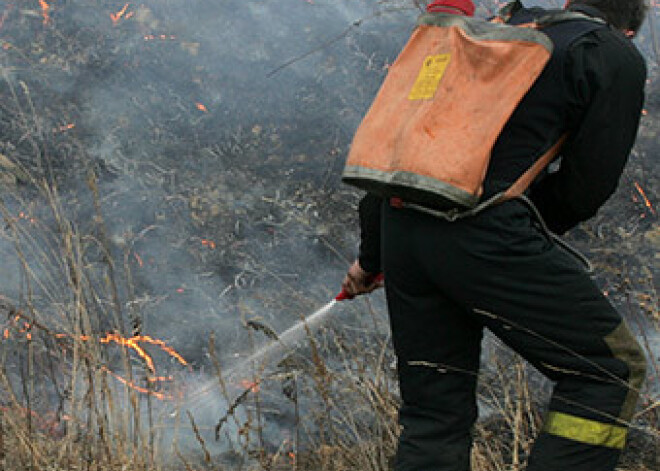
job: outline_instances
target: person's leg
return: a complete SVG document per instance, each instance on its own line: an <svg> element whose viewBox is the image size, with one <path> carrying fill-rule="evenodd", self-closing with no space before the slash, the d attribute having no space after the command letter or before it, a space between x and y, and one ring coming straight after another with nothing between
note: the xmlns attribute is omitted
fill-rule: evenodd
<svg viewBox="0 0 660 471"><path fill-rule="evenodd" d="M578 471L614 470L625 443L628 423L631 419L645 372L645 361L642 351L620 316L585 274L577 269L555 274L560 278L556 282L571 288L571 296L559 296L549 299L534 295L528 301L524 310L519 310L513 305L497 314L491 311L478 311L489 329L556 383L543 429L536 441L526 471L563 471L567 469Z"/></svg>
<svg viewBox="0 0 660 471"><path fill-rule="evenodd" d="M390 217L384 224L383 253L388 306L397 361L402 403L398 417L402 428L394 467L395 471L466 471L470 470L471 430L477 415L475 393L482 329L468 313L446 298L425 274L410 245L410 237L414 222L404 218Z"/></svg>
<svg viewBox="0 0 660 471"><path fill-rule="evenodd" d="M443 264L433 263L437 267L447 267L435 271L436 284L442 285L456 303L473 312L484 325L556 383L546 422L530 457L528 471L613 471L625 441L626 424L632 416L645 371L645 361L643 352L615 309L573 257L548 241L532 222L526 209L515 202L480 215L477 219L439 227L429 233L438 243L435 250L427 254L429 260L442 260Z"/></svg>

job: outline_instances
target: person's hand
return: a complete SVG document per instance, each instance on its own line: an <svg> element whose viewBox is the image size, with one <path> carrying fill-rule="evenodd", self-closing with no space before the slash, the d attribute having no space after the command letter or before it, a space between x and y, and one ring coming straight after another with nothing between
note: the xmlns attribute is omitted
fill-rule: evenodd
<svg viewBox="0 0 660 471"><path fill-rule="evenodd" d="M342 283L342 291L350 297L369 293L378 288L382 287L384 283L382 277L380 277L375 273L370 273L364 270L360 265L357 259L350 267Z"/></svg>

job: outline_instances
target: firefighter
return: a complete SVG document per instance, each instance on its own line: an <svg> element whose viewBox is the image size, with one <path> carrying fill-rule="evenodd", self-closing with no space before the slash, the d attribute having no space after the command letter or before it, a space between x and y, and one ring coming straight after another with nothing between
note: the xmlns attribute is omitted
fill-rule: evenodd
<svg viewBox="0 0 660 471"><path fill-rule="evenodd" d="M643 352L620 315L573 256L554 243L538 220L538 212L550 230L560 235L594 215L615 190L635 139L644 98L646 64L630 38L639 30L647 10L643 0L571 0L564 8L602 21L577 20L552 24L543 30L555 45L549 64L511 116L493 148L482 200L508 187L562 134L569 136L553 169L542 174L526 194L539 211L519 200L510 200L470 217L451 222L414 209L401 208L368 193L359 204L361 239L358 258L349 269L341 288L356 296L378 288L373 275L383 271L402 401L399 413L401 429L394 471L466 471L470 469L471 429L478 415L475 395L483 328L488 329L555 383L543 427L528 458L527 471L610 471L617 465L647 367ZM511 24L526 23L548 12L539 8L525 8L518 1L507 6ZM449 0L432 3L431 9L446 4L470 15L469 0Z"/></svg>

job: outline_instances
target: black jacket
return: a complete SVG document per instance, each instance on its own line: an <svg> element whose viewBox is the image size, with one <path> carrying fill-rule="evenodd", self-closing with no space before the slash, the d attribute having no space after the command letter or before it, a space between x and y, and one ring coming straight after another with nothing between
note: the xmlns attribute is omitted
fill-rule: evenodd
<svg viewBox="0 0 660 471"><path fill-rule="evenodd" d="M543 174L528 192L550 229L561 234L594 215L615 190L636 136L643 103L646 68L643 58L632 42L622 33L607 25L595 27L580 21L552 25L544 30L556 45L549 64L515 111L495 144L484 187L486 197L506 188L563 134L568 130L569 138L562 151L559 170ZM380 198L367 194L360 203L361 239L359 259L363 268L370 272L380 271ZM521 10L511 19L511 23L520 23L544 14L545 10L536 8ZM562 40L571 34L570 28L581 27L576 23L583 23L589 32L568 43ZM590 16L603 18L599 11L590 7L572 7Z"/></svg>

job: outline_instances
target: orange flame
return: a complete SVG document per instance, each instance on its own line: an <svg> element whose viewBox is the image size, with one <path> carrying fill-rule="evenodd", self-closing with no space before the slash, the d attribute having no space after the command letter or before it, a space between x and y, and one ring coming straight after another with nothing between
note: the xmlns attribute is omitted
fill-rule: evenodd
<svg viewBox="0 0 660 471"><path fill-rule="evenodd" d="M112 342L131 348L144 360L148 368L152 373L155 372L154 362L150 355L138 344L138 337L133 337L127 339L117 334L110 333L104 338L100 339L100 342L106 344Z"/></svg>
<svg viewBox="0 0 660 471"><path fill-rule="evenodd" d="M110 13L110 17L114 25L116 26L121 19L127 19L133 16L133 12L127 13L129 14L126 13L130 3L126 3L121 10L116 13Z"/></svg>
<svg viewBox="0 0 660 471"><path fill-rule="evenodd" d="M59 133L64 132L71 129L75 128L75 124L72 123L68 123L70 124L63 125L53 129L53 133Z"/></svg>
<svg viewBox="0 0 660 471"><path fill-rule="evenodd" d="M188 366L187 361L175 350L167 345L164 341L144 335L125 338L118 334L114 333L109 333L98 341L103 344L114 343L131 348L145 361L149 370L153 373L155 370L153 359L144 349L139 343L146 343L157 346L162 350L177 360L181 365ZM90 336L83 335L78 338L82 341L87 341L92 340ZM55 338L66 338L71 337L67 334L55 334Z"/></svg>
<svg viewBox="0 0 660 471"><path fill-rule="evenodd" d="M167 353L178 361L181 365L187 366L188 364L186 360L177 352L171 347L167 346L165 342L161 340L153 338L149 336L145 335L141 336L132 337L140 342L145 342L157 346L162 350Z"/></svg>
<svg viewBox="0 0 660 471"><path fill-rule="evenodd" d="M135 258L137 262L140 267L143 267L144 265L143 261L139 254L137 252L133 252L134 258Z"/></svg>
<svg viewBox="0 0 660 471"><path fill-rule="evenodd" d="M246 379L240 380L240 384L243 388L248 389L252 392L255 393L260 391L260 388L258 382L251 381Z"/></svg>
<svg viewBox="0 0 660 471"><path fill-rule="evenodd" d="M36 218L34 218L30 216L26 213L22 211L20 213L19 211L18 218L20 219L28 221L33 224L37 222Z"/></svg>
<svg viewBox="0 0 660 471"><path fill-rule="evenodd" d="M653 215L656 215L656 212L654 208L644 191L640 184L638 182L634 182L634 185L636 189L640 195L643 199L645 205Z"/></svg>
<svg viewBox="0 0 660 471"><path fill-rule="evenodd" d="M172 396L156 391L146 388L141 387L133 383L119 375L104 367L103 369L111 375L121 383L138 392L151 395L161 400L173 399Z"/></svg>
<svg viewBox="0 0 660 471"><path fill-rule="evenodd" d="M175 379L171 376L160 376L158 377L151 377L147 378L147 381L150 382L159 382L172 381Z"/></svg>
<svg viewBox="0 0 660 471"><path fill-rule="evenodd" d="M216 247L216 245L214 241L210 240L202 239L201 243L203 244L201 245L207 246L211 249L215 249Z"/></svg>
<svg viewBox="0 0 660 471"><path fill-rule="evenodd" d="M51 7L50 6L45 0L38 0L42 11L43 20L43 24L46 25L50 22L50 18L49 13Z"/></svg>
<svg viewBox="0 0 660 471"><path fill-rule="evenodd" d="M107 343L114 342L120 345L132 348L145 362L148 368L151 372L155 371L154 363L152 357L138 344L141 342L147 343L158 346L165 352L172 356L183 365L187 365L188 364L182 356L172 348L168 346L161 340L155 339L149 336L136 336L129 338L125 338L117 334L110 333L104 338L100 339L100 343Z"/></svg>
<svg viewBox="0 0 660 471"><path fill-rule="evenodd" d="M208 112L208 110L204 104L197 102L195 104L198 110L199 110L203 112Z"/></svg>

